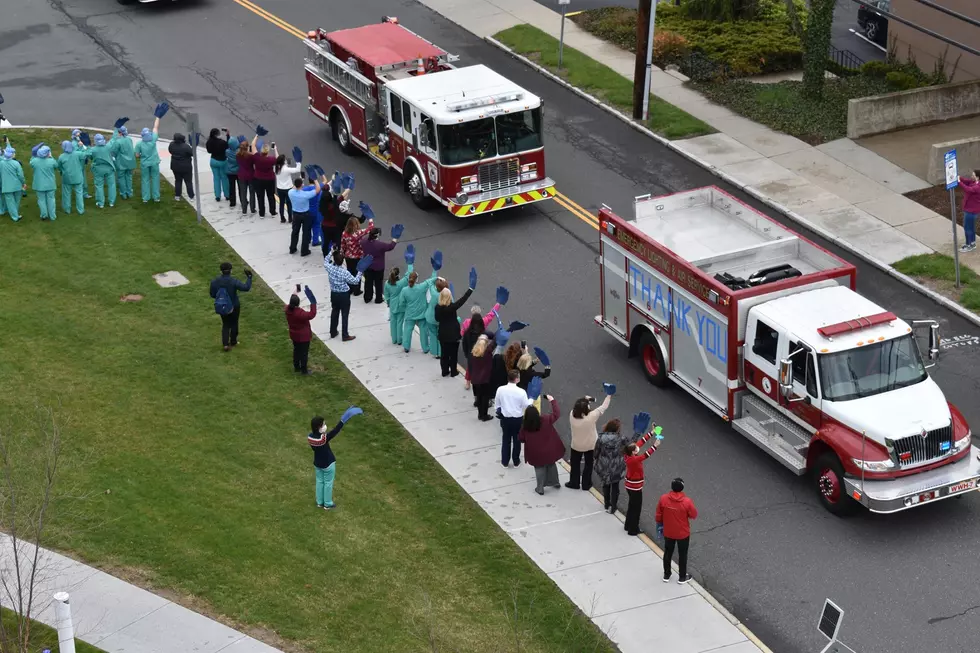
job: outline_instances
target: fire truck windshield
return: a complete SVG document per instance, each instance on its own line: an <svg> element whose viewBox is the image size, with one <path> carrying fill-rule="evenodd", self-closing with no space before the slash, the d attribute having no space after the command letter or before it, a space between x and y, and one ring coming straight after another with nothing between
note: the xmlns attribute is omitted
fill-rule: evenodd
<svg viewBox="0 0 980 653"><path fill-rule="evenodd" d="M820 354L819 361L821 382L824 399L832 401L847 401L874 395L919 383L928 377L916 343L912 334L901 337L831 354Z"/></svg>
<svg viewBox="0 0 980 653"><path fill-rule="evenodd" d="M542 147L541 128L541 108L533 109L515 113L498 115L495 119L489 117L453 125L438 125L438 145L441 162L446 165L462 164L502 155L512 154L536 149Z"/></svg>

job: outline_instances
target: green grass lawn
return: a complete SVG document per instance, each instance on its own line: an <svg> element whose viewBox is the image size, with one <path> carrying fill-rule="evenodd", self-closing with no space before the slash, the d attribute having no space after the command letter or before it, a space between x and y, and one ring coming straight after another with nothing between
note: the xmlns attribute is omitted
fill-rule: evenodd
<svg viewBox="0 0 980 653"><path fill-rule="evenodd" d="M39 653L46 648L58 653L58 640L57 631L39 622L31 622L30 639L30 651ZM11 636L16 637L17 629L17 620L15 614L5 609L0 609L0 613L5 631ZM75 653L105 653L103 650L76 639L75 644Z"/></svg>
<svg viewBox="0 0 980 653"><path fill-rule="evenodd" d="M518 53L528 58L561 77L570 84L608 103L628 115L632 115L633 83L613 70L570 47L564 45L562 70L558 70L558 40L533 26L522 24L497 33L493 37ZM714 133L714 129L705 123L671 104L651 94L648 128L666 138L674 140Z"/></svg>
<svg viewBox="0 0 980 653"><path fill-rule="evenodd" d="M0 327L4 336L0 359L0 390L5 402L0 427L33 438L36 405L51 406L66 425L61 491L47 542L81 559L170 596L288 650L325 652L500 651L614 651L613 646L318 341L312 347L313 378L295 377L281 301L260 281L243 299L241 345L229 355L220 350L220 325L206 291L220 261L231 260L238 275L244 265L209 227L197 225L188 205L175 205L167 188L161 205L121 200L114 210L89 207L85 216L59 214L56 223L41 223L33 194L23 202L21 223L0 217ZM353 419L336 441L338 511L327 512L314 508L312 455L305 439L311 416L320 413L333 420L352 402L364 408L365 416ZM21 161L37 141L59 143L66 134L10 131ZM158 288L151 274L179 270L192 283L178 288ZM144 296L136 304L119 301L128 292Z"/></svg>
<svg viewBox="0 0 980 653"><path fill-rule="evenodd" d="M936 253L908 257L893 264L896 270L923 282L972 311L980 313L980 276L972 269L961 263L960 268L961 289L955 289L955 262L951 256Z"/></svg>

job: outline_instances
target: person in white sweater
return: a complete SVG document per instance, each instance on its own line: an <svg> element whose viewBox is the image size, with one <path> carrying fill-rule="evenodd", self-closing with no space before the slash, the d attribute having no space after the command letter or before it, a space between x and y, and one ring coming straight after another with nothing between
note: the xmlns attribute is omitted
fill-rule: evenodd
<svg viewBox="0 0 980 653"><path fill-rule="evenodd" d="M301 167L299 161L289 166L285 155L278 155L275 164L276 185L279 208L279 216L282 223L286 223L288 214L288 222L292 224L293 213L292 206L287 193L293 188L293 183L294 175L300 173Z"/></svg>
<svg viewBox="0 0 980 653"><path fill-rule="evenodd" d="M615 386L608 384L603 384L607 395L601 405L594 407L590 407L595 398L588 396L582 397L576 401L570 414L571 446L571 465L570 480L565 484L567 488L589 491L592 487L592 479L594 456L594 450L598 437L596 423L610 405L611 397L615 392Z"/></svg>

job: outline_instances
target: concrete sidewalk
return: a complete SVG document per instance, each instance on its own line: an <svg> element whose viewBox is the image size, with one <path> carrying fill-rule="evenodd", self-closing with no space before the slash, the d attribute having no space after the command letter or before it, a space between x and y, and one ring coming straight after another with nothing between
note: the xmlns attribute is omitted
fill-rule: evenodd
<svg viewBox="0 0 980 653"><path fill-rule="evenodd" d="M654 68L651 90L658 96L714 127L720 133L672 142L673 147L791 217L801 216L810 228L830 234L842 244L874 260L889 264L911 255L937 252L952 253L952 232L949 220L901 194L930 186L927 182L847 138L815 147L751 121L709 101L683 84L686 78ZM502 30L525 22L559 38L561 15L531 0L418 0L431 9L478 36L486 38ZM566 20L564 43L633 80L634 55L597 38ZM962 255L961 261L980 271L980 252ZM964 243L962 229L958 227L960 244Z"/></svg>
<svg viewBox="0 0 980 653"><path fill-rule="evenodd" d="M653 640L670 653L756 653L769 650L695 582L678 585L676 568L671 584L662 583L662 560L655 545L644 536L635 539L624 534L621 515L606 515L597 494L565 489L548 489L543 497L536 494L533 467L503 469L500 464L500 431L497 422L480 423L461 379L442 378L437 359L419 352L417 339L411 355L391 343L385 305L366 305L355 298L349 325L357 340L346 343L329 338L329 311L320 312L312 323L313 331L382 404L486 512L625 653L647 653ZM289 228L274 217L243 216L240 210L214 200L211 174L201 174L202 213L212 227L286 303L298 281L310 287L319 298L329 298L329 282L318 252L308 258L288 254ZM160 141L161 172L172 181L165 142ZM198 162L208 161L208 154L199 147ZM560 470L562 484L569 478L566 470ZM571 406L561 405L564 414Z"/></svg>
<svg viewBox="0 0 980 653"><path fill-rule="evenodd" d="M41 549L32 618L52 627L57 627L52 597L54 593L64 591L70 594L73 622L77 639L94 645L110 653L263 653L281 653L275 649L222 624L196 613L153 593L132 585L103 572L56 553ZM13 545L10 536L0 533L0 565L13 569ZM35 548L32 544L20 542L21 559L31 559ZM12 608L5 592L0 594L0 602L7 608Z"/></svg>

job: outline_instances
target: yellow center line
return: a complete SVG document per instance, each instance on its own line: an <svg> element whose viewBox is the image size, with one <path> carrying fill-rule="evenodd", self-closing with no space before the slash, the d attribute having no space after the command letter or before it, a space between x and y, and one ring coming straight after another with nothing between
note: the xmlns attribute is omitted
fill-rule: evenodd
<svg viewBox="0 0 980 653"><path fill-rule="evenodd" d="M247 0L234 0L235 3L248 10L261 18L282 29L291 35L301 39L306 39L306 33L270 12ZM598 228L598 219L582 207L561 193L556 192L553 199L576 217L594 228Z"/></svg>

